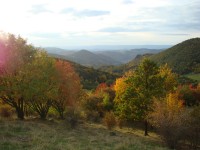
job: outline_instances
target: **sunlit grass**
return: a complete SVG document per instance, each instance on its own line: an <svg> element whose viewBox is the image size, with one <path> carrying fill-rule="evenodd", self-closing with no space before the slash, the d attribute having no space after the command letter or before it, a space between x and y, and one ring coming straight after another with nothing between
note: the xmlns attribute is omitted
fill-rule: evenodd
<svg viewBox="0 0 200 150"><path fill-rule="evenodd" d="M78 127L74 129L70 128L65 121L55 121L57 122L35 120L27 121L7 120L0 121L0 149L7 150L17 149L40 150L46 149L51 150L67 150L65 149L74 150L102 150L100 149L110 150L114 149L121 150L140 150L163 150L167 149L162 146L160 140L156 134L150 133L151 136L147 137L143 137L143 132L139 130L134 130L126 128L124 129L120 129L116 128L113 132L117 135L112 136L110 130L108 130L103 126L99 124L92 124L86 123L78 125Z"/></svg>
<svg viewBox="0 0 200 150"><path fill-rule="evenodd" d="M189 74L185 76L189 78L195 80L196 80L200 82L200 74Z"/></svg>

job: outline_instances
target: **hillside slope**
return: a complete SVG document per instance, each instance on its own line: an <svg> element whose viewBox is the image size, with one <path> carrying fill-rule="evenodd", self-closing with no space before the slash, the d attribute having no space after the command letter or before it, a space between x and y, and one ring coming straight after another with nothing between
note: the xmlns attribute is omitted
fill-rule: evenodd
<svg viewBox="0 0 200 150"><path fill-rule="evenodd" d="M49 56L65 61L71 64L74 68L77 73L78 73L81 80L81 84L82 84L84 89L86 89L90 90L96 88L97 85L101 83L113 84L114 82L119 76L115 75L114 74L103 71L89 67L83 66L77 63L67 60L61 55L49 54Z"/></svg>
<svg viewBox="0 0 200 150"><path fill-rule="evenodd" d="M123 63L123 64L127 63L137 56L138 55L142 55L148 53L150 53L155 54L160 52L164 50L165 49L153 49L141 48L139 49L124 50L108 51L98 51L95 53L101 54L105 56L108 56L115 59L116 60Z"/></svg>
<svg viewBox="0 0 200 150"><path fill-rule="evenodd" d="M102 54L95 54L89 51L85 50L81 50L77 52L67 56L69 59L70 60L74 62L78 63L85 66L89 66L98 67L104 65L118 65L121 63L115 60L110 57L101 55Z"/></svg>
<svg viewBox="0 0 200 150"><path fill-rule="evenodd" d="M123 64L119 66L103 66L100 68L99 69L103 71L104 71L117 75L121 76L122 75L126 72L132 69L135 69L139 64L142 59L147 58L148 58L154 54L147 53L147 54L138 55L133 59L127 63L125 64Z"/></svg>
<svg viewBox="0 0 200 150"><path fill-rule="evenodd" d="M194 38L182 42L166 50L152 56L151 55L151 59L159 64L163 64L167 63L173 70L174 71L180 74L186 74L194 72L198 72L198 71L200 67L200 38Z"/></svg>
<svg viewBox="0 0 200 150"><path fill-rule="evenodd" d="M71 63L74 67L76 71L79 75L81 79L81 83L82 83L84 89L92 89L96 88L97 85L101 83L113 84L116 79L116 78L120 77L111 73L106 72L92 68L80 65L76 63L71 62Z"/></svg>

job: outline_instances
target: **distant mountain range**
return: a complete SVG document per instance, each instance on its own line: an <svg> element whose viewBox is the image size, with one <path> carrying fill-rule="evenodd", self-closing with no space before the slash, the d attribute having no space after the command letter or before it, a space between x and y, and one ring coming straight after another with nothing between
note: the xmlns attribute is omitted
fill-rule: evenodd
<svg viewBox="0 0 200 150"><path fill-rule="evenodd" d="M182 42L170 48L160 52L156 54L143 54L138 55L132 60L127 63L123 64L119 66L110 66L102 67L99 69L112 73L121 74L131 69L135 69L141 60L145 57L147 57L160 65L165 64L167 63L172 70L177 73L180 74L200 73L200 38L194 38Z"/></svg>
<svg viewBox="0 0 200 150"><path fill-rule="evenodd" d="M50 55L55 57L64 59L72 61L80 64L86 66L94 67L97 68L103 66L115 65L120 65L128 62L134 58L139 54L152 53L154 54L159 52L163 50L164 49L147 49L145 48L141 49L121 50L107 50L96 51L80 50L78 51L66 50L54 47L46 47L45 49L49 54Z"/></svg>
<svg viewBox="0 0 200 150"><path fill-rule="evenodd" d="M120 51L109 51L111 50L105 51L99 51L91 52L87 50L73 51L67 51L63 49L57 48L46 48L49 54L54 57L59 58L66 60L70 60L75 61L71 62L75 69L81 77L81 81L85 89L92 89L96 87L100 83L105 82L109 83L113 83L117 77L121 76L123 73L132 69L135 69L143 58L147 57L152 60L159 64L163 64L167 63L173 70L175 72L181 74L200 73L200 38L196 38L187 40L174 46L170 48L165 50L145 49L136 49ZM100 66L98 70L91 67L86 67L79 64L89 65L95 65ZM122 63L132 58L132 60L127 63L116 66L115 64ZM109 66L104 66L100 67L101 64L113 64ZM75 63L73 62L79 62L80 64Z"/></svg>
<svg viewBox="0 0 200 150"><path fill-rule="evenodd" d="M171 47L173 45L91 45L87 46L68 46L63 48L62 46L62 49L69 50L73 50L77 51L82 49L86 49L90 51L108 51L112 50L110 51L116 50L114 51L119 50L124 50L139 49L166 49Z"/></svg>
<svg viewBox="0 0 200 150"><path fill-rule="evenodd" d="M102 55L111 57L120 62L121 62L121 64L127 63L128 62L135 58L138 55L140 55L148 53L155 54L160 52L164 50L165 49L152 49L143 48L139 49L135 49L127 50L109 51L99 51L95 52L98 54L102 54Z"/></svg>

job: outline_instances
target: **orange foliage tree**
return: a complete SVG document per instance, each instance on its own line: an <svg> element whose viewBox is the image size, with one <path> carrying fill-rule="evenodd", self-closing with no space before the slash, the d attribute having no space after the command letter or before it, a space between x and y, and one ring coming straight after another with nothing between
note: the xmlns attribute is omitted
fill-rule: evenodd
<svg viewBox="0 0 200 150"><path fill-rule="evenodd" d="M107 87L108 89L108 85L105 83L100 83L97 87L95 91L95 94L102 94Z"/></svg>
<svg viewBox="0 0 200 150"><path fill-rule="evenodd" d="M78 75L75 71L71 64L68 62L60 60L57 60L55 64L57 72L58 88L58 94L56 98L54 99L52 104L59 114L61 119L64 119L64 113L66 109L67 106L69 106L73 108L75 107L77 100L78 100L81 93L81 86L80 79Z"/></svg>

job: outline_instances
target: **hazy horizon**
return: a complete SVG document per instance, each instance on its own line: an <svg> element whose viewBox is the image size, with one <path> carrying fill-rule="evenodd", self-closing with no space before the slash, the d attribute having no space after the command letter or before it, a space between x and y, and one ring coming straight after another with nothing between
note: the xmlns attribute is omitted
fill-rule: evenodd
<svg viewBox="0 0 200 150"><path fill-rule="evenodd" d="M115 50L123 50L140 49L156 49L154 50L166 49L171 47L174 45L87 45L83 46L67 46L63 47L55 46L50 47L52 46L42 47L45 48L56 48L54 49L58 48L64 50L85 50L98 51Z"/></svg>

